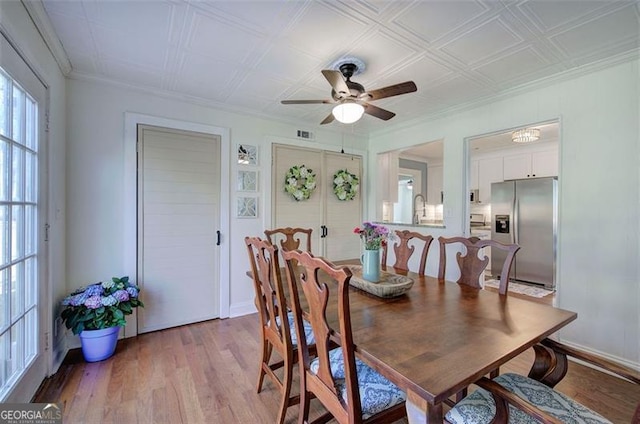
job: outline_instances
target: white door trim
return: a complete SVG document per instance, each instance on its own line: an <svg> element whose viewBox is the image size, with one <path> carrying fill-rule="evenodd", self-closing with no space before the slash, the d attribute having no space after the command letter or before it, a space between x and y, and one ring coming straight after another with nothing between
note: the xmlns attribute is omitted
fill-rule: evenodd
<svg viewBox="0 0 640 424"><path fill-rule="evenodd" d="M230 132L228 128L219 127L129 112L125 112L124 147L124 242L123 250L124 258L124 275L136 276L137 272L137 185L136 181L137 169L137 124L145 124L188 131L219 135L221 139L221 150L220 203L222 207L220 213L220 223L222 235L220 249L220 302L219 309L221 318L229 318L230 300L230 242L229 238L230 220L230 161L223 158L230 158ZM137 335L137 325L134 314L125 327L125 337L131 337Z"/></svg>

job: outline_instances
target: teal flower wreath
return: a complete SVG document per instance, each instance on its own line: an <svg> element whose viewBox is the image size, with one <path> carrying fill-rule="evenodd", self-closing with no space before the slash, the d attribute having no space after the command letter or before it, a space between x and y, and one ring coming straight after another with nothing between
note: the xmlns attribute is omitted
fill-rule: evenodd
<svg viewBox="0 0 640 424"><path fill-rule="evenodd" d="M359 180L357 176L349 172L346 170L340 170L334 174L333 181L333 190L338 199L342 201L353 200L358 193L359 185Z"/></svg>
<svg viewBox="0 0 640 424"><path fill-rule="evenodd" d="M285 183L284 190L288 193L297 201L306 200L311 196L311 194L316 187L316 177L315 173L304 165L299 166L294 166L289 169L285 177Z"/></svg>

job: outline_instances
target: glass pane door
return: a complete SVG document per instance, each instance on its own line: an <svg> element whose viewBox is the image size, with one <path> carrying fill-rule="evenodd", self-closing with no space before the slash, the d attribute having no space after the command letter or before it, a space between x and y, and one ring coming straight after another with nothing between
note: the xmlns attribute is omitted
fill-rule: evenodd
<svg viewBox="0 0 640 424"><path fill-rule="evenodd" d="M37 277L38 258L37 253L38 203L38 165L38 106L36 101L0 67L0 359L0 400L19 379L36 357L38 352L38 290Z"/></svg>

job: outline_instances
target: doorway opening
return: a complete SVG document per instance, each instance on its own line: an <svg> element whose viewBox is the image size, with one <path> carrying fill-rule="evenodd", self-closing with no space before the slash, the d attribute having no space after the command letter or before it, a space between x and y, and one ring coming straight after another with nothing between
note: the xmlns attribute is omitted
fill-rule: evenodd
<svg viewBox="0 0 640 424"><path fill-rule="evenodd" d="M467 215L466 230L468 235L507 243L517 243L521 248L517 254L512 269L511 278L522 282L555 288L556 272L557 181L559 177L559 154L560 122L556 120L466 138L467 188ZM516 141L517 129L531 129L539 138L530 142L524 143ZM490 262L487 272L492 273L492 261L500 259L487 250ZM531 272L527 269L528 264L534 264ZM513 190L509 191L504 188L512 186ZM530 186L543 187L537 190Z"/></svg>

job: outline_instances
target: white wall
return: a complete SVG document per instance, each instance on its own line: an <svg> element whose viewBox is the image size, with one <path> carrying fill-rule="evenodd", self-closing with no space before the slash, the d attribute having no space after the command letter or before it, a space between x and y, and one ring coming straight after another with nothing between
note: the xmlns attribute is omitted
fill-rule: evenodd
<svg viewBox="0 0 640 424"><path fill-rule="evenodd" d="M49 201L47 214L49 226L48 263L47 281L44 285L49 289L46 295L53 303L48 305L47 330L53 339L55 333L52 324L60 311L57 301L63 297L66 291L65 252L65 143L65 129L66 119L65 96L66 84L62 73L20 1L0 1L0 27L17 48L37 75L43 80L48 89L49 129L46 139L48 154L48 165L49 169L48 180ZM49 371L55 371L63 358L62 356L66 351L63 346L56 350L54 341L54 350L48 361Z"/></svg>
<svg viewBox="0 0 640 424"><path fill-rule="evenodd" d="M559 333L562 339L637 366L640 362L640 286L639 257L640 155L639 62L633 61L523 94L434 120L415 123L412 127L375 134L370 139L370 154L421 143L425 140L444 138L444 153L445 231L434 231L433 235L463 233L465 218L463 214L465 201L464 138L553 119L560 119L559 242L557 303L559 307L577 312L579 318ZM375 191L370 191L369 210L375 210ZM374 180L376 174L375 161L369 161L369 170Z"/></svg>
<svg viewBox="0 0 640 424"><path fill-rule="evenodd" d="M136 182L124 180L125 149L124 142L125 112L147 115L229 129L230 136L230 157L223 159L231 161L230 198L229 212L231 216L230 231L223 235L223 242L230 242L230 281L220 284L230 284L230 315L234 316L255 310L252 283L245 273L249 268L244 236L263 236L264 229L270 227L270 201L271 143L276 142L301 144L340 151L343 135L322 128L312 129L316 140L311 142L294 138L299 127L258 118L246 116L141 93L137 91L94 82L68 80L68 102L69 128L67 185L68 189L68 287L72 288L112 276L125 275L125 264L131 258L124 258L123 246L132 236L124 231L126 214L135 214L135 205L124 204L123 187ZM235 219L235 176L237 168L234 154L239 143L257 145L260 152L259 184L260 192L259 219ZM352 140L345 141L345 145L362 149L368 140L352 136Z"/></svg>

